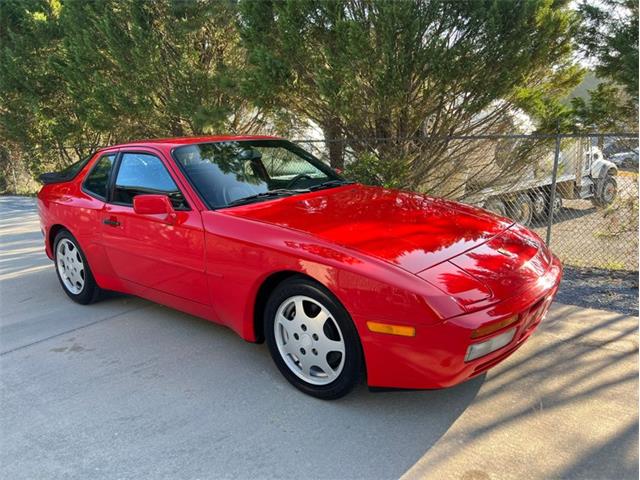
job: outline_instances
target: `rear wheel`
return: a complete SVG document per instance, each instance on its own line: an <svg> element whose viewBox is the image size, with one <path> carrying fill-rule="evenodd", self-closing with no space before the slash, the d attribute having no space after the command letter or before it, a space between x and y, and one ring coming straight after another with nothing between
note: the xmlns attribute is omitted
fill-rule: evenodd
<svg viewBox="0 0 640 480"><path fill-rule="evenodd" d="M279 285L268 300L265 310L264 333L271 355L279 370L288 381L304 393L323 399L334 399L344 396L358 383L363 369L362 350L357 332L348 313L329 291L316 283L304 277L293 277Z"/></svg>
<svg viewBox="0 0 640 480"><path fill-rule="evenodd" d="M536 192L532 194L532 200L533 218L537 219L541 219L545 218L547 211L548 195L542 192Z"/></svg>
<svg viewBox="0 0 640 480"><path fill-rule="evenodd" d="M78 245L77 241L68 231L64 230L56 235L54 242L54 258L57 276L66 294L74 301L80 304L87 304L91 303L97 299L100 293L100 289L97 285L94 279L84 254Z"/></svg>
<svg viewBox="0 0 640 480"><path fill-rule="evenodd" d="M533 204L531 199L528 195L523 193L518 196L509 204L508 209L509 217L510 217L517 222L525 226L529 225L531 223L533 216Z"/></svg>

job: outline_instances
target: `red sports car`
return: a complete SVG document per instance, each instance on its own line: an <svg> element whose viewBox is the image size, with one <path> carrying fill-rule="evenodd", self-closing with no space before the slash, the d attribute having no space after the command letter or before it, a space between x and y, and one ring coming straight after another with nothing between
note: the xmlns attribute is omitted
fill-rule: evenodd
<svg viewBox="0 0 640 480"><path fill-rule="evenodd" d="M106 148L61 172L42 175L38 202L47 255L55 262L58 279L69 298L84 305L95 301L105 289L143 297L224 325L251 342L266 341L276 365L289 382L306 393L325 399L342 397L365 375L369 386L419 389L451 386L480 374L512 354L532 333L546 313L560 283L561 265L536 234L515 223L480 209L419 194L365 186L345 180L313 156L289 141L274 137L248 136L165 139L131 143Z"/></svg>

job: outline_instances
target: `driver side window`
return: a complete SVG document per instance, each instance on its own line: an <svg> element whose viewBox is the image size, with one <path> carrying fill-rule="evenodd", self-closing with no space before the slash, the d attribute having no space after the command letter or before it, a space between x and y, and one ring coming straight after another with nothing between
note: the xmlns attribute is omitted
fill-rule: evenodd
<svg viewBox="0 0 640 480"><path fill-rule="evenodd" d="M143 153L124 153L120 162L116 179L113 197L114 204L132 205L134 196L142 194L161 194L169 196L174 208L181 210L189 208L185 199L162 162L159 158L151 154Z"/></svg>

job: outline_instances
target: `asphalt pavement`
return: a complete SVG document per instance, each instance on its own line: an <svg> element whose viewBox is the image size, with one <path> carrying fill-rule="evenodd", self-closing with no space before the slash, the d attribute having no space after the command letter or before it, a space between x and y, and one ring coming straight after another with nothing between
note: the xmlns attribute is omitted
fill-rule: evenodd
<svg viewBox="0 0 640 480"><path fill-rule="evenodd" d="M638 317L557 304L531 340L510 358L484 376L447 390L370 393L364 384L340 401L324 402L307 396L290 387L273 365L265 346L248 344L224 327L133 297L114 295L90 307L75 304L61 291L51 261L45 257L33 198L0 197L0 478L13 479L165 479L254 478L336 479L441 478L472 480L514 478L638 479Z"/></svg>

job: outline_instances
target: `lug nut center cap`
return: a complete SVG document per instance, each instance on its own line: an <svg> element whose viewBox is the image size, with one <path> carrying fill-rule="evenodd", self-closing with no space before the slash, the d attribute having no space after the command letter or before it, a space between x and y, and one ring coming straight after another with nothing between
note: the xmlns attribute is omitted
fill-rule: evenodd
<svg viewBox="0 0 640 480"><path fill-rule="evenodd" d="M300 341L301 346L307 348L311 347L312 343L311 335L305 334L301 336Z"/></svg>

